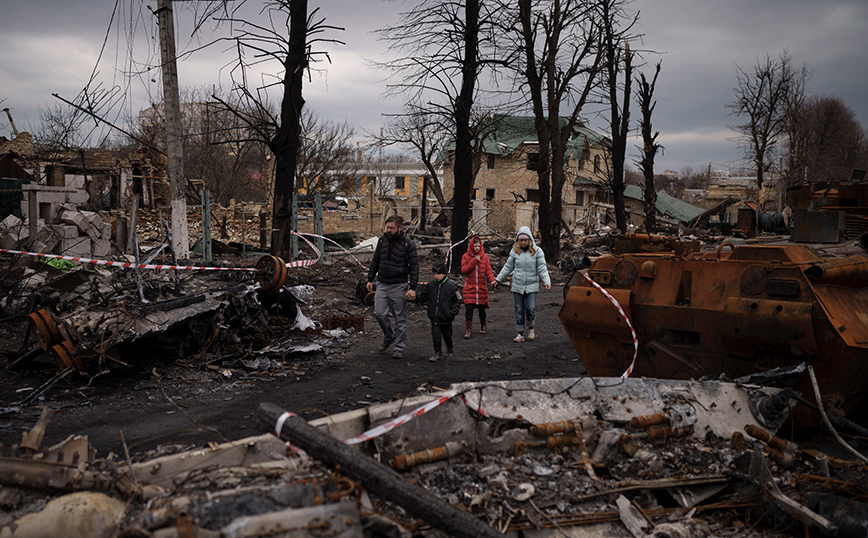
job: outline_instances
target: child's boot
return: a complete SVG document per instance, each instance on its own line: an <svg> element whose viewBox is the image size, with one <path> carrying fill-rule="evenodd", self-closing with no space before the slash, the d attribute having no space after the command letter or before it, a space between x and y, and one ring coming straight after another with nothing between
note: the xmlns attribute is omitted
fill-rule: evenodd
<svg viewBox="0 0 868 538"><path fill-rule="evenodd" d="M487 320L482 320L481 323L481 327L479 333L479 334L483 335L486 334L487 330Z"/></svg>
<svg viewBox="0 0 868 538"><path fill-rule="evenodd" d="M464 335L465 340L466 339L470 339L472 334L472 320L466 320L465 324L466 326L466 331Z"/></svg>

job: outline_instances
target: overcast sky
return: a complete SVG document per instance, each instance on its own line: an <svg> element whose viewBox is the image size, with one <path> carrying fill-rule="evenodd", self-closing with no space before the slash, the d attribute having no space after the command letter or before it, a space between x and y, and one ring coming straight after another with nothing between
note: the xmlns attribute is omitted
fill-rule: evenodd
<svg viewBox="0 0 868 538"><path fill-rule="evenodd" d="M732 101L737 65L747 69L767 53L775 57L787 48L795 65L807 64L812 74L808 89L813 94L838 96L853 110L862 126L868 126L868 0L637 0L627 7L640 12L639 32L644 35L643 48L659 52L663 65L655 95L658 102L652 122L665 151L657 160L655 170L681 170L686 166L728 169L741 163L741 153L728 126L736 123L724 105ZM145 5L156 8L156 0L6 0L0 18L0 108L9 107L19 131L38 131L39 109L59 105L52 92L71 100L86 86L95 68L101 89L118 87L119 105L110 116L120 122L160 97L159 72L147 68L158 65L155 18ZM360 135L366 130L376 131L383 122L382 114L399 110L400 103L381 99L384 74L367 67L363 59L381 59L385 48L370 32L398 19L398 13L416 4L375 0L310 0L310 8L318 7L329 23L347 30L326 34L345 41L347 45L330 45L331 64L304 87L307 105L321 116L350 123ZM181 87L229 86L229 72L224 68L233 53L221 45L185 56L178 66ZM190 39L191 4L176 10L179 54L197 48L201 43ZM0 135L10 138L12 129L4 113L0 115ZM591 127L603 131L598 119L590 118ZM649 57L648 73L658 57ZM630 160L639 152L630 145Z"/></svg>

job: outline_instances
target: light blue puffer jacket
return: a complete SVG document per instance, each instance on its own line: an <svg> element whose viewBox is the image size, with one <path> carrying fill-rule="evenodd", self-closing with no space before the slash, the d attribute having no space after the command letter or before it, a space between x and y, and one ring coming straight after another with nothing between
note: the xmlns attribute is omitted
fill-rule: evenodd
<svg viewBox="0 0 868 538"><path fill-rule="evenodd" d="M516 293L535 293L539 291L539 280L542 279L544 285L551 285L551 280L547 268L544 254L542 249L536 245L531 232L527 226L522 226L516 234L516 242L519 234L527 234L531 239L531 249L517 254L514 248L510 250L510 254L506 263L496 278L497 282L502 282L511 274L513 275L511 290ZM535 250L534 254L530 254L530 250Z"/></svg>

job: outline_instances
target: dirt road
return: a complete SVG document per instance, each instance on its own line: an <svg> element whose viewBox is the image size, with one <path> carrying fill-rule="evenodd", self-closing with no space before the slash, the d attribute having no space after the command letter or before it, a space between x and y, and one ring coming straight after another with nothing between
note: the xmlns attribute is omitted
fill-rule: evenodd
<svg viewBox="0 0 868 538"><path fill-rule="evenodd" d="M456 338L456 356L433 363L427 361L432 352L429 322L422 306L412 304L408 322L408 343L403 361L377 351L382 338L371 309L362 309L346 287L316 289L314 308L320 312L353 308L365 312L365 331L332 341L323 351L287 358L284 370L272 373L251 371L239 363L206 365L196 360L187 365L162 364L127 374L113 373L91 379L65 380L33 404L20 409L15 407L27 393L51 378L50 366L42 373L2 374L0 441L7 446L21 442L21 433L32 427L44 404L56 409L42 446L50 446L74 434L87 435L101 456L111 451L122 455L121 431L133 453L148 450L162 444L203 444L213 441L230 440L261 433L255 418L259 402L270 402L311 419L413 394L424 384L443 388L454 382L521 378L526 379L581 375L583 369L557 317L562 301L561 285L555 285L551 291L540 293L537 303L537 338L534 342L512 343L515 335L512 294L503 287L491 295L488 334L479 336L477 319L472 339L463 340L463 310L453 325Z"/></svg>

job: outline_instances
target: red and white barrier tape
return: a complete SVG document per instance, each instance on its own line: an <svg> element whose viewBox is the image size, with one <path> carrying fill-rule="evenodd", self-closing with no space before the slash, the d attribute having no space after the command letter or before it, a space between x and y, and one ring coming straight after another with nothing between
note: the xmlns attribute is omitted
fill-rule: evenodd
<svg viewBox="0 0 868 538"><path fill-rule="evenodd" d="M355 438L344 440L345 444L358 444L375 438L388 432L405 423L434 409L443 403L460 394L455 391L447 391L436 399L410 412L395 418L383 424L369 430ZM480 407L480 406L468 400L462 395L461 397L467 405L481 414L485 414Z"/></svg>
<svg viewBox="0 0 868 538"><path fill-rule="evenodd" d="M487 416L478 404L467 399L464 395L454 391L447 391L438 398L410 412L395 418L381 425L367 431L355 438L342 441L347 444L358 444L373 439L382 435L409 421L430 411L454 397L458 396L464 401L466 405L483 415ZM275 433L279 438L285 421L289 418L297 415L294 413L287 411L278 417L275 427ZM307 457L307 455L301 448L295 447L287 442L287 447L295 452Z"/></svg>
<svg viewBox="0 0 868 538"><path fill-rule="evenodd" d="M251 271L255 272L256 268L240 267L242 268L225 267L189 266L146 264L136 264L132 262L126 262L94 259L72 256L47 254L5 249L0 249L0 253L18 254L44 258L48 258L65 260L82 263L88 263L99 265L126 268L151 269L160 270L200 270L223 271Z"/></svg>
<svg viewBox="0 0 868 538"><path fill-rule="evenodd" d="M275 433L278 438L280 438L281 433L283 426L285 422L288 418L293 416L297 416L296 414L288 411L286 411L278 417L275 427ZM298 454L303 457L310 457L302 448L295 446L288 442L286 444L286 448Z"/></svg>
<svg viewBox="0 0 868 538"><path fill-rule="evenodd" d="M634 368L638 352L638 338L633 326L622 307L616 299L590 277L585 273L581 273L585 278L606 297L611 301L626 322L632 334L634 349L634 354L630 365L620 377L623 378L629 378Z"/></svg>
<svg viewBox="0 0 868 538"><path fill-rule="evenodd" d="M305 235L313 237L320 238L333 244L337 246L346 253L350 255L355 262L359 264L360 267L367 271L370 268L366 266L352 254L352 252L345 248L341 245L335 241L325 236L311 233L299 233L298 236L305 236Z"/></svg>
<svg viewBox="0 0 868 538"><path fill-rule="evenodd" d="M193 270L216 271L237 271L256 272L257 268L243 267L222 267L167 265L161 264L137 264L133 262L127 262L86 258L77 256L57 255L7 249L0 249L0 253L4 253L54 259L65 260L85 264L90 264L113 267L154 270ZM304 237L301 238L316 252L316 258L296 261L286 263L286 267L307 267L319 263L320 251Z"/></svg>
<svg viewBox="0 0 868 538"><path fill-rule="evenodd" d="M445 255L447 268L449 268L450 267L451 257L452 250L459 245L463 243L471 237L469 233L465 238L458 242L450 246L450 247Z"/></svg>

